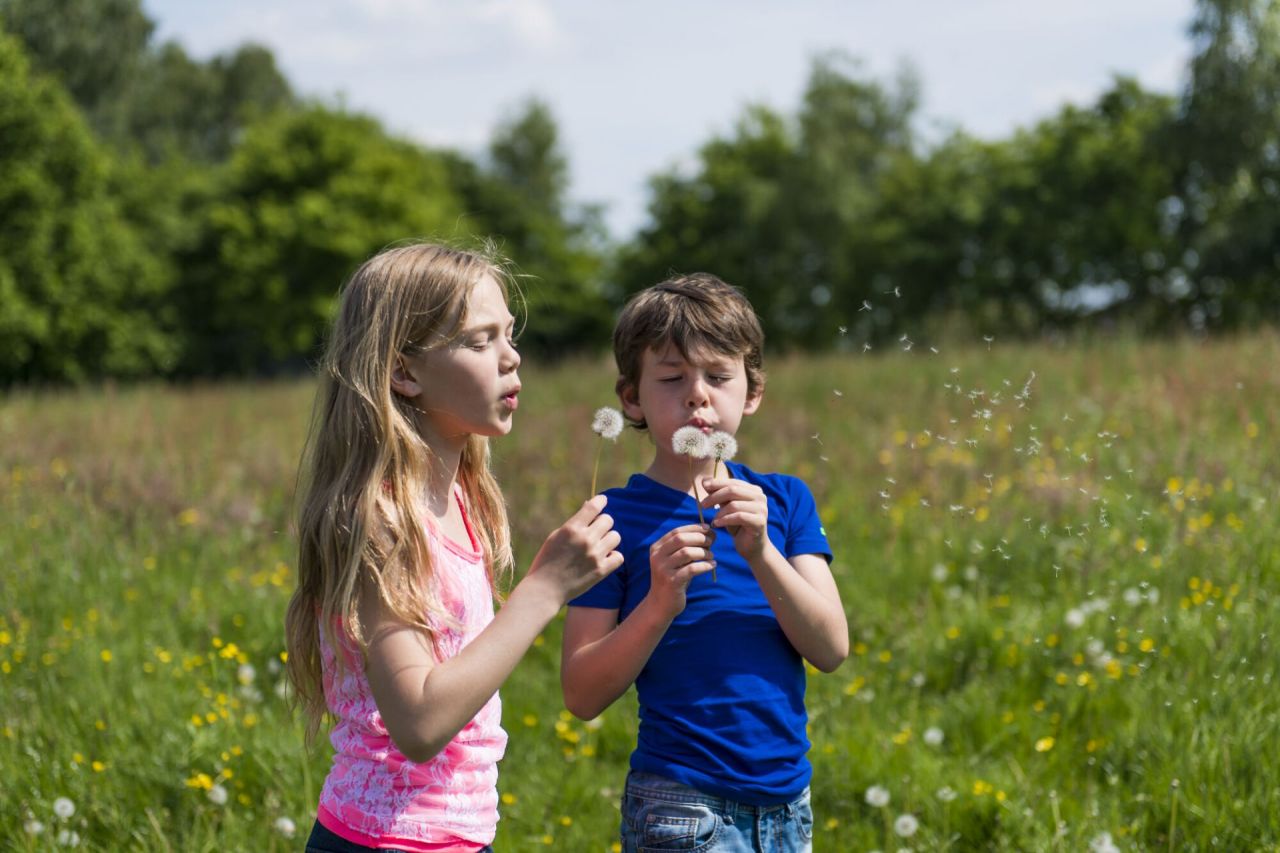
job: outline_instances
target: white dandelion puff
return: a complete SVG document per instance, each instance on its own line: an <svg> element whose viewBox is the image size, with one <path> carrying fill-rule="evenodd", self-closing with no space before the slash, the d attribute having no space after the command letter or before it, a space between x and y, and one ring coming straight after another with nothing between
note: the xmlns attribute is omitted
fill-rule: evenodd
<svg viewBox="0 0 1280 853"><path fill-rule="evenodd" d="M925 744L932 746L939 746L944 740L945 736L942 730L936 726L927 728L923 733L922 738Z"/></svg>
<svg viewBox="0 0 1280 853"><path fill-rule="evenodd" d="M908 838L915 834L919 828L919 821L914 815L908 814L903 814L896 818L893 827L896 834L904 838Z"/></svg>
<svg viewBox="0 0 1280 853"><path fill-rule="evenodd" d="M228 799L228 793L225 787L220 784L215 784L207 791L207 795L210 801L219 806L225 805Z"/></svg>
<svg viewBox="0 0 1280 853"><path fill-rule="evenodd" d="M296 826L293 820L286 816L280 816L274 823L275 830L286 838L292 838L296 831Z"/></svg>
<svg viewBox="0 0 1280 853"><path fill-rule="evenodd" d="M1119 853L1120 849L1114 842L1109 832L1103 832L1090 841L1089 849L1094 853Z"/></svg>
<svg viewBox="0 0 1280 853"><path fill-rule="evenodd" d="M603 446L604 440L616 440L623 428L623 418L621 412L608 406L597 409L594 413L591 428L601 439L597 447L594 461L591 488L591 494L595 495L600 457Z"/></svg>
<svg viewBox="0 0 1280 853"><path fill-rule="evenodd" d="M949 786L943 786L936 791L935 795L940 802L948 803L955 800L957 796L957 792Z"/></svg>
<svg viewBox="0 0 1280 853"><path fill-rule="evenodd" d="M80 837L76 831L64 828L59 831L57 838L57 842L60 846L73 847L79 846L80 842Z"/></svg>
<svg viewBox="0 0 1280 853"><path fill-rule="evenodd" d="M29 818L23 823L24 832L29 835L34 836L42 834L45 828L43 823L33 818Z"/></svg>
<svg viewBox="0 0 1280 853"><path fill-rule="evenodd" d="M73 801L66 797L57 797L53 803L53 811L56 816L63 820L68 819L74 815L76 811L76 807Z"/></svg>
<svg viewBox="0 0 1280 853"><path fill-rule="evenodd" d="M709 458L711 454L709 438L698 428L694 426L686 426L678 429L673 433L672 442L673 449L677 454L688 456L692 458Z"/></svg>
<svg viewBox="0 0 1280 853"><path fill-rule="evenodd" d="M593 432L605 439L616 440L623 430L624 422L621 412L614 408L605 406L598 409L594 412L591 428Z"/></svg>
<svg viewBox="0 0 1280 853"><path fill-rule="evenodd" d="M237 680L243 686L247 686L252 684L256 677L256 669L250 664L246 663L239 666L237 672Z"/></svg>
<svg viewBox="0 0 1280 853"><path fill-rule="evenodd" d="M734 436L724 431L715 431L709 439L711 454L717 462L731 460L738 453L738 445Z"/></svg>
<svg viewBox="0 0 1280 853"><path fill-rule="evenodd" d="M882 786L878 785L873 785L865 792L865 800L867 804L875 808L882 808L888 805L890 801L890 794L888 790Z"/></svg>

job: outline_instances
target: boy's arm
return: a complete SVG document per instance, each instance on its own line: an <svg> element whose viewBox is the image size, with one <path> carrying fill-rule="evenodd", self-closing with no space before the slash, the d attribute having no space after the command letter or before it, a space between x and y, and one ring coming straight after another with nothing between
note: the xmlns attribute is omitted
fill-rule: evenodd
<svg viewBox="0 0 1280 853"><path fill-rule="evenodd" d="M702 503L704 507L720 507L712 526L728 531L734 538L735 548L747 562L761 587L784 633L795 649L811 664L823 672L833 672L847 657L849 649L848 626L840 596L826 560L818 554L797 554L787 559L768 538L768 502L760 486L736 479L708 479L703 482L708 494Z"/></svg>
<svg viewBox="0 0 1280 853"><path fill-rule="evenodd" d="M693 577L711 571L714 565L709 550L714 535L702 525L688 525L670 530L650 548L650 591L625 620L618 622L619 610L576 606L569 606L563 633L561 680L566 709L583 720L596 717L626 691L638 676L670 625L685 606L687 587Z"/></svg>
<svg viewBox="0 0 1280 853"><path fill-rule="evenodd" d="M835 581L824 557L814 554L801 554L786 558L769 542L760 558L748 562L787 638L804 659L822 672L833 672L848 657L849 641L847 620Z"/></svg>

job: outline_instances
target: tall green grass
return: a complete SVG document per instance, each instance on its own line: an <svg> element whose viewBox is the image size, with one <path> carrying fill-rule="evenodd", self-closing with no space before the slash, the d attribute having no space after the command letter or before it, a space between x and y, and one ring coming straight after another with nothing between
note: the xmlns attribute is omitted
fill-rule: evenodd
<svg viewBox="0 0 1280 853"><path fill-rule="evenodd" d="M773 362L764 407L741 430L742 460L756 468L800 474L814 488L836 555L835 565L855 648L839 672L809 679L816 849L1080 850L1109 841L1120 849L1253 850L1280 846L1280 744L1272 637L1280 630L1278 500L1280 493L1280 337L1267 334L1233 340L975 348L935 353L926 348ZM312 388L294 383L177 388L150 387L11 396L0 403L0 832L6 849L49 849L74 832L84 850L298 850L312 818L329 753L305 754L301 729L281 697L282 612L293 581L290 505ZM563 713L558 690L559 623L554 623L502 691L510 750L501 767L499 849L610 850L617 835L617 800L637 724L630 694L590 726ZM611 400L612 375L603 361L524 371L526 390L514 435L494 444L522 564L587 494L593 457L590 412ZM630 433L604 451L599 481L612 486L648 463L647 437ZM914 836L895 835L894 820L907 813L918 819ZM873 785L889 793L887 806L867 802ZM70 818L54 811L58 797L75 806Z"/></svg>

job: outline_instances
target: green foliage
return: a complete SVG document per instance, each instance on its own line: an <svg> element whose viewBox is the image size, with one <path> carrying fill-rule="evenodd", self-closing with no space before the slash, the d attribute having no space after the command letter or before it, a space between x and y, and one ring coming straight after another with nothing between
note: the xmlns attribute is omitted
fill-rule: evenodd
<svg viewBox="0 0 1280 853"><path fill-rule="evenodd" d="M252 127L236 150L219 190L202 212L198 243L178 258L184 273L177 296L188 340L183 369L194 374L268 371L314 357L341 283L365 258L395 241L417 237L451 238L463 212L450 187L444 159L412 144L387 136L374 120L317 106L273 117Z"/></svg>
<svg viewBox="0 0 1280 853"><path fill-rule="evenodd" d="M99 376L142 376L166 371L173 363L177 349L172 316L165 304L166 286L161 263L140 233L126 220L113 193L113 162L100 148L69 98L54 80L31 71L18 41L0 32L0 200L0 383L43 381L76 381Z"/></svg>
<svg viewBox="0 0 1280 853"><path fill-rule="evenodd" d="M568 164L559 142L559 130L547 105L532 99L496 128L490 141L488 163L477 164L456 155L449 157L451 182L468 214L467 227L474 232L494 236L515 262L529 317L520 341L534 352L563 354L576 350L598 348L606 338L610 312L601 285L604 252L603 229L596 211L573 209L565 197L568 184Z"/></svg>

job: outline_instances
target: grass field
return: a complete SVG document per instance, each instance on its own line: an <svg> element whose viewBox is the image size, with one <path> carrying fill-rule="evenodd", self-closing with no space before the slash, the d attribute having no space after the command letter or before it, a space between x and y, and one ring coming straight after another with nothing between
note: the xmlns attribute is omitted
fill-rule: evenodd
<svg viewBox="0 0 1280 853"><path fill-rule="evenodd" d="M772 363L766 403L739 435L744 463L803 476L815 492L837 555L834 569L848 611L854 651L840 671L809 678L816 850L1280 850L1280 732L1275 637L1280 631L1280 335L1264 334L1231 341L1019 346L843 355ZM311 386L295 383L173 388L149 387L6 396L0 409L0 847L167 850L300 850L329 758L324 748L309 756L281 693L282 613L293 582L290 512L296 466L309 415ZM502 691L510 746L501 770L500 850L608 851L616 838L617 800L636 727L630 695L588 726L563 713L558 688L559 624L554 623ZM590 489L592 409L611 402L612 375L602 362L522 370L526 388L514 435L494 444L522 564ZM647 462L647 438L629 432L603 455L600 483L613 486Z"/></svg>

